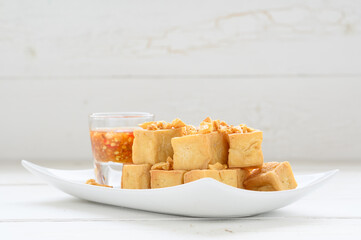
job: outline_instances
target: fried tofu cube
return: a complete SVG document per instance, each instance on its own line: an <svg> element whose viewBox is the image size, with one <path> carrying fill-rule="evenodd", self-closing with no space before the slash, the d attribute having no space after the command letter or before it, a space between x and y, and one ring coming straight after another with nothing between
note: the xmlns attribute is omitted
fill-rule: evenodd
<svg viewBox="0 0 361 240"><path fill-rule="evenodd" d="M218 162L222 164L227 163L228 153L228 143L225 134L218 132L211 132L213 133L203 134L189 135L181 137L176 137L171 140L174 152L173 159L173 168L176 170L186 170L203 169L207 169L209 164L214 164Z"/></svg>
<svg viewBox="0 0 361 240"><path fill-rule="evenodd" d="M191 182L204 178L212 178L218 181L221 181L219 170L210 170L206 169L204 170L192 170L187 172L184 176L184 183L188 183Z"/></svg>
<svg viewBox="0 0 361 240"><path fill-rule="evenodd" d="M249 175L249 171L248 171L244 169L239 168L235 168L231 169L227 169L230 170L236 170L237 172L237 187L243 189L245 189L244 184L245 178L246 180Z"/></svg>
<svg viewBox="0 0 361 240"><path fill-rule="evenodd" d="M178 128L174 129L149 130L139 129L134 130L134 139L132 151L132 159L134 164L142 164L146 163L153 164L160 162L165 162L169 156L173 156L173 149L171 143L171 139L175 137L179 137L183 135L183 128Z"/></svg>
<svg viewBox="0 0 361 240"><path fill-rule="evenodd" d="M286 161L281 163L275 162L264 163L262 168L252 170L249 176L244 182L245 188L250 190L261 191L277 191L294 189L297 187L297 183L294 177L290 164Z"/></svg>
<svg viewBox="0 0 361 240"><path fill-rule="evenodd" d="M257 130L256 131L245 133L236 133L228 135L229 145L228 166L231 168L238 167L242 168L247 167L262 166L263 162L263 155L261 145L263 137L263 133Z"/></svg>
<svg viewBox="0 0 361 240"><path fill-rule="evenodd" d="M151 188L161 188L170 187L183 184L184 182L184 176L185 170L152 170L150 171L151 179Z"/></svg>
<svg viewBox="0 0 361 240"><path fill-rule="evenodd" d="M140 165L132 164L126 164L124 165L123 166L122 172L121 187L123 189L149 189L150 187L150 171L151 165L149 164L138 164Z"/></svg>
<svg viewBox="0 0 361 240"><path fill-rule="evenodd" d="M212 178L225 184L238 188L243 188L243 182L246 176L247 176L247 172L245 170L241 169L237 169L215 170L208 170L210 169L202 170L192 170L184 174L184 183L188 183L194 181L204 178Z"/></svg>

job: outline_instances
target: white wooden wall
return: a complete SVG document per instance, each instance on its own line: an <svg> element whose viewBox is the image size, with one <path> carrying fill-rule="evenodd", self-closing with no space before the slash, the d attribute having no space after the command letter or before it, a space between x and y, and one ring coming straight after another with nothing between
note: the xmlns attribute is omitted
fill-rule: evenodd
<svg viewBox="0 0 361 240"><path fill-rule="evenodd" d="M95 0L0 0L0 161L15 161L23 158L31 160L59 160L70 161L91 159L87 122L87 115L92 112L111 111L148 111L156 114L157 119L169 120L179 116L187 122L195 124L208 115L234 123L242 122L264 130L264 151L266 160L313 161L361 161L361 1L355 0L342 1L268 0L151 0L111 0L107 1Z"/></svg>

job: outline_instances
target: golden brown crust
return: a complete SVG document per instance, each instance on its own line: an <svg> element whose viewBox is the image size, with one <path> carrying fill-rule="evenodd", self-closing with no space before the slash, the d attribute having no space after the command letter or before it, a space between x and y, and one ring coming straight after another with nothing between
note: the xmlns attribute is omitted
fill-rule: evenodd
<svg viewBox="0 0 361 240"><path fill-rule="evenodd" d="M264 163L261 167L255 168L249 168L250 173L248 177L249 178L251 178L258 175L262 173L265 173L273 170L278 166L281 164L278 162L266 162L268 163Z"/></svg>
<svg viewBox="0 0 361 240"><path fill-rule="evenodd" d="M237 169L215 170L206 169L204 170L192 170L184 174L184 183L188 183L203 178L212 178L216 180L231 186L239 188L244 188L243 186L243 182L246 176L246 171L238 168Z"/></svg>
<svg viewBox="0 0 361 240"><path fill-rule="evenodd" d="M150 173L149 173L151 166L150 164L138 164L140 165L132 164L124 164L123 167L122 171L121 188L124 189L149 189L150 187Z"/></svg>
<svg viewBox="0 0 361 240"><path fill-rule="evenodd" d="M183 136L183 128L174 128L176 129L171 129L155 130L157 131L150 130L138 129L134 130L134 139L132 151L133 151L133 156L132 156L134 164L142 164L144 163L155 164L159 162L165 162L169 156L173 156L173 149L171 143L171 138Z"/></svg>
<svg viewBox="0 0 361 240"><path fill-rule="evenodd" d="M291 166L290 166L289 162L280 162L282 163L274 162L270 162L268 163L264 163L262 168L253 170L248 178L244 182L246 189L260 191L277 191L293 189L297 187L297 183L294 177Z"/></svg>
<svg viewBox="0 0 361 240"><path fill-rule="evenodd" d="M260 131L254 131L249 133L236 133L228 135L228 140L230 145L228 159L228 165L230 168L237 167L242 167L240 168L249 167L253 167L262 166L263 162L263 155L261 147L262 142L263 138L263 133Z"/></svg>
<svg viewBox="0 0 361 240"><path fill-rule="evenodd" d="M214 170L205 169L201 170L192 170L185 173L184 178L184 183L187 183L191 182L204 178L212 178L218 181L222 182L220 175L219 170Z"/></svg>
<svg viewBox="0 0 361 240"><path fill-rule="evenodd" d="M167 171L163 170L152 170L150 171L151 179L151 188L159 188L170 187L183 184L184 180L184 173L187 171L181 170L171 170Z"/></svg>
<svg viewBox="0 0 361 240"><path fill-rule="evenodd" d="M228 143L223 133L215 132L211 132L213 133L205 134L188 135L186 136L173 138L171 141L174 152L173 159L174 163L173 168L179 170L207 169L209 164L214 164L218 162L222 164L226 164L228 156Z"/></svg>

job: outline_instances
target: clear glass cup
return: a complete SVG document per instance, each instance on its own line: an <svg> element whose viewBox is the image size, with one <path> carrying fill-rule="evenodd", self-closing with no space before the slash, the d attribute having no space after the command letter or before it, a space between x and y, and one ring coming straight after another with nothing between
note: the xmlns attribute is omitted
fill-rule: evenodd
<svg viewBox="0 0 361 240"><path fill-rule="evenodd" d="M121 177L121 172L123 163L132 163L132 146L134 137L133 130L140 127L138 125L145 122L154 121L154 115L146 112L121 112L117 113L94 113L89 115L89 126L92 149L94 160L94 167L97 183L108 185L115 187L120 187Z"/></svg>

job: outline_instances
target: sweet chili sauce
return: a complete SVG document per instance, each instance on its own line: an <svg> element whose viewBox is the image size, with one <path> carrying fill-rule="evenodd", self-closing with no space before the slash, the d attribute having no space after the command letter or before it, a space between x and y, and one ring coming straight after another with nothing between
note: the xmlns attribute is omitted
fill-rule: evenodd
<svg viewBox="0 0 361 240"><path fill-rule="evenodd" d="M122 128L120 129L98 129L90 131L91 142L93 154L95 161L100 162L109 162L128 163L132 163L132 148L134 137L133 133L133 129Z"/></svg>

